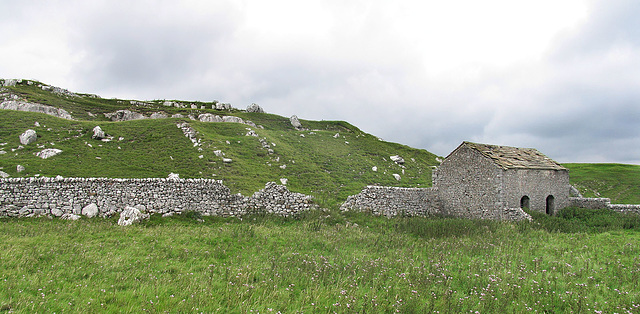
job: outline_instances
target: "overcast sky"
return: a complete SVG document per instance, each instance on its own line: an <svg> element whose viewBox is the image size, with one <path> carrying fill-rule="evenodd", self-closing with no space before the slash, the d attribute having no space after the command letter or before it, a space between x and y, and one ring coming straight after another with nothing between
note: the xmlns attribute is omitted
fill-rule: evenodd
<svg viewBox="0 0 640 314"><path fill-rule="evenodd" d="M0 77L33 79L74 91L128 99L172 99L228 102L238 109L255 102L271 113L313 120L345 120L376 136L445 156L464 140L493 144L536 148L559 162L615 162L640 164L640 0L483 0L414 1L358 0L133 1L18 1L0 0Z"/></svg>

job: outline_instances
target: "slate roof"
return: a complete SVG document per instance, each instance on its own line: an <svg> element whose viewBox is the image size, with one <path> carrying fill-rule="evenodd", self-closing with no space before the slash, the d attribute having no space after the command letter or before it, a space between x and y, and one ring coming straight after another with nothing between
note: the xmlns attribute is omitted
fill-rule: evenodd
<svg viewBox="0 0 640 314"><path fill-rule="evenodd" d="M504 169L529 169L552 170L566 170L568 169L533 148L521 148L505 146L482 144L467 142L463 142L464 145L479 152L483 155L493 160L495 164Z"/></svg>

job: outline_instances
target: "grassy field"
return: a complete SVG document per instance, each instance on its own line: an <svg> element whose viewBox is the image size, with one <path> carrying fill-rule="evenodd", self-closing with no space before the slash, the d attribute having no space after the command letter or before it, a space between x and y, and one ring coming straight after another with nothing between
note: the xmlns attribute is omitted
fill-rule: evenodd
<svg viewBox="0 0 640 314"><path fill-rule="evenodd" d="M45 219L0 219L0 311L24 313L39 312L234 312L238 313L423 312L600 312L634 313L640 311L640 224L638 216L621 216L611 212L587 211L577 215L575 211L558 217L535 215L535 222L510 223L440 218L403 218L389 219L365 215L315 211L298 220L260 216L242 219L199 217L192 213L180 217L164 218L154 217L147 223L126 228L118 227L113 220L94 219L71 222Z"/></svg>

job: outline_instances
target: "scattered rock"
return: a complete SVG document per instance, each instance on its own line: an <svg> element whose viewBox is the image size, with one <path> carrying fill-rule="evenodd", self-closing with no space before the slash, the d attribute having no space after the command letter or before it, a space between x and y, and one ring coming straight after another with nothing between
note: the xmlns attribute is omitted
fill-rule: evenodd
<svg viewBox="0 0 640 314"><path fill-rule="evenodd" d="M225 155L221 150L215 150L214 153L217 157L221 157Z"/></svg>
<svg viewBox="0 0 640 314"><path fill-rule="evenodd" d="M48 158L59 154L62 153L62 150L58 149L48 148L50 149L45 149L39 152L35 153L35 155L43 159L47 159Z"/></svg>
<svg viewBox="0 0 640 314"><path fill-rule="evenodd" d="M393 177L398 181L402 180L401 179L401 176L399 174L395 174L394 172Z"/></svg>
<svg viewBox="0 0 640 314"><path fill-rule="evenodd" d="M297 116L296 115L292 115L290 119L291 124L294 128L298 130L302 129L302 125L299 120Z"/></svg>
<svg viewBox="0 0 640 314"><path fill-rule="evenodd" d="M372 169L372 171L377 172L378 169L377 166L373 166Z"/></svg>
<svg viewBox="0 0 640 314"><path fill-rule="evenodd" d="M17 165L16 169L18 173L19 173L25 170L25 167L21 165Z"/></svg>
<svg viewBox="0 0 640 314"><path fill-rule="evenodd" d="M171 180L175 180L174 181L181 179L179 177L179 174L175 173L170 173L167 178L167 179Z"/></svg>
<svg viewBox="0 0 640 314"><path fill-rule="evenodd" d="M35 127L40 127L40 125L38 121L35 121L34 124Z"/></svg>
<svg viewBox="0 0 640 314"><path fill-rule="evenodd" d="M104 131L102 130L100 126L97 126L93 128L93 133L92 138L94 139L101 140L106 137L106 135Z"/></svg>
<svg viewBox="0 0 640 314"><path fill-rule="evenodd" d="M288 181L288 179L286 178L280 178L280 182L284 185L287 185Z"/></svg>
<svg viewBox="0 0 640 314"><path fill-rule="evenodd" d="M99 211L97 205L94 203L92 203L82 208L81 213L83 215L87 216L88 218L92 218L98 215Z"/></svg>
<svg viewBox="0 0 640 314"><path fill-rule="evenodd" d="M232 163L232 159L228 158L224 158L222 159L223 163L228 163L226 164Z"/></svg>
<svg viewBox="0 0 640 314"><path fill-rule="evenodd" d="M30 144L36 141L37 140L37 136L36 131L32 130L33 129L29 129L19 136L20 142L21 144L26 145Z"/></svg>
<svg viewBox="0 0 640 314"><path fill-rule="evenodd" d="M0 171L0 178L7 178L11 176L7 173L3 171Z"/></svg>
<svg viewBox="0 0 640 314"><path fill-rule="evenodd" d="M285 170L287 166L286 165L286 164L284 164L280 166L279 167L284 170L284 168Z"/></svg>
<svg viewBox="0 0 640 314"><path fill-rule="evenodd" d="M404 164L405 162L405 160L401 157L398 155L394 155L396 156L390 156L390 159L397 164Z"/></svg>
<svg viewBox="0 0 640 314"><path fill-rule="evenodd" d="M265 113L265 111L258 105L254 103L252 103L252 104L248 106L246 110L247 112L256 113Z"/></svg>
<svg viewBox="0 0 640 314"><path fill-rule="evenodd" d="M248 129L248 132L244 135L247 136L258 137L258 135L254 130Z"/></svg>
<svg viewBox="0 0 640 314"><path fill-rule="evenodd" d="M139 209L135 207L128 206L120 213L120 217L118 221L118 225L123 226L128 226L132 224L141 222L146 219L149 219L150 215L142 213Z"/></svg>
<svg viewBox="0 0 640 314"><path fill-rule="evenodd" d="M170 117L173 118L184 118L184 115L177 113L179 114L174 114Z"/></svg>
<svg viewBox="0 0 640 314"><path fill-rule="evenodd" d="M341 137L340 136L340 135L341 134L337 133L332 137L337 138Z"/></svg>

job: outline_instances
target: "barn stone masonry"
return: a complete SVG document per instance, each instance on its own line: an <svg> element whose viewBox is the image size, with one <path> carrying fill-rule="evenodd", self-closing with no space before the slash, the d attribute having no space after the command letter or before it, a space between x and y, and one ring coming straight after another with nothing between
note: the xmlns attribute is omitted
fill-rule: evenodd
<svg viewBox="0 0 640 314"><path fill-rule="evenodd" d="M401 216L427 216L441 214L441 204L438 195L437 189L389 187L373 186L367 186L362 192L356 195L349 196L345 203L341 207L342 211L347 211L351 209L356 209L376 215L383 215L388 217Z"/></svg>
<svg viewBox="0 0 640 314"><path fill-rule="evenodd" d="M99 216L108 217L119 213L127 206L143 206L148 213L169 214L178 214L188 211L196 211L203 215L218 216L240 216L253 213L269 213L285 216L291 216L316 207L312 202L312 197L303 194L290 192L287 188L271 182L266 184L265 188L248 197L237 194L231 194L229 189L220 180L202 179L166 179L156 178L134 179L86 178L10 178L0 179L0 216L7 216L11 217L49 215L59 217L65 214L81 214L83 208L94 203L97 207Z"/></svg>

